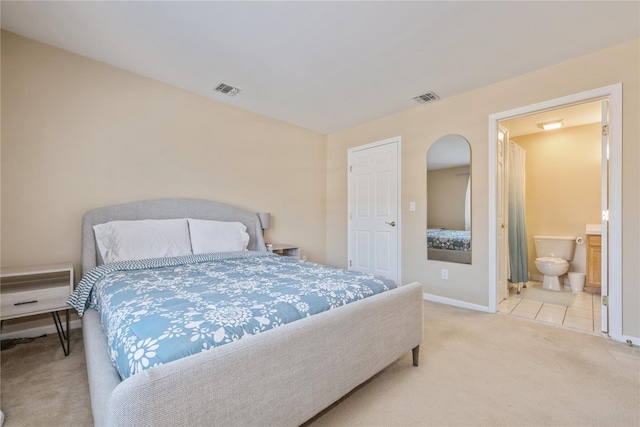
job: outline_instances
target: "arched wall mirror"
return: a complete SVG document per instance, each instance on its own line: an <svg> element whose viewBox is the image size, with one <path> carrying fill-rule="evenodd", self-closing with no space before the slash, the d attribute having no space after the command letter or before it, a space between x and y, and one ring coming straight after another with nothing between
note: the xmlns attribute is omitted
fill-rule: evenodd
<svg viewBox="0 0 640 427"><path fill-rule="evenodd" d="M471 152L469 143L466 139L458 135L445 135L432 144L427 154L427 245L428 259L460 263L471 264Z"/></svg>

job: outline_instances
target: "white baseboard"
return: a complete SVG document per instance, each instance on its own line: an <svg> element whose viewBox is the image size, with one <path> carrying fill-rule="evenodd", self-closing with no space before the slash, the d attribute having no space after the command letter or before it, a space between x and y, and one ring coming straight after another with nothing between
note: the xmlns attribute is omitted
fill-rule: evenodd
<svg viewBox="0 0 640 427"><path fill-rule="evenodd" d="M536 281L540 282L543 281L544 277L542 274L530 273L529 277L530 281Z"/></svg>
<svg viewBox="0 0 640 427"><path fill-rule="evenodd" d="M462 301L438 296L425 293L423 293L423 299L429 301L435 302L458 307L468 309L490 313L494 313L494 311L491 311L489 307L475 304L469 303Z"/></svg>
<svg viewBox="0 0 640 427"><path fill-rule="evenodd" d="M531 273L530 276L530 281L542 282L544 279L544 275L540 274ZM560 276L560 279L562 284L565 288L570 289L570 283L568 279L568 275L565 273L564 275Z"/></svg>
<svg viewBox="0 0 640 427"><path fill-rule="evenodd" d="M12 331L10 332L0 334L0 340L19 338L30 338L37 337L41 336L45 334L57 334L57 330L54 324L25 329ZM76 329L81 328L81 322L80 318L75 320L71 320L69 325L70 329ZM63 319L63 325L66 329L66 323Z"/></svg>

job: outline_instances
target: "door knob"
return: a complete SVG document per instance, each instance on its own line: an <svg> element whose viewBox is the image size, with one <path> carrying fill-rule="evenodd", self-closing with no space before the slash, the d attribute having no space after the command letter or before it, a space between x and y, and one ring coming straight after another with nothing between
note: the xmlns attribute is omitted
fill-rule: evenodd
<svg viewBox="0 0 640 427"><path fill-rule="evenodd" d="M392 227L396 225L396 222L394 221L390 221L392 222L384 222L387 224L391 225Z"/></svg>

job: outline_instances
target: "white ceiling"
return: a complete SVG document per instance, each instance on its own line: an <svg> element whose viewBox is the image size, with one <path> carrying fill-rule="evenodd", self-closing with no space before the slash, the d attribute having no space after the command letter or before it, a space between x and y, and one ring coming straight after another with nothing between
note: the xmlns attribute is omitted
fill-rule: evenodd
<svg viewBox="0 0 640 427"><path fill-rule="evenodd" d="M198 94L323 133L330 133L419 106L411 98L431 90L446 98L636 38L640 36L640 3L604 1L486 2L426 1L228 2L216 1L184 2L2 1L0 10L3 29L177 86ZM233 98L213 91L221 82L240 88L241 92Z"/></svg>

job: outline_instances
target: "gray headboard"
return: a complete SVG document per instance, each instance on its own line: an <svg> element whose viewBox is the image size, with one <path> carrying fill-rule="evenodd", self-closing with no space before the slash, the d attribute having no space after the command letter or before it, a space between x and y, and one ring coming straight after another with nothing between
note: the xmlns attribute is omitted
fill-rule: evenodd
<svg viewBox="0 0 640 427"><path fill-rule="evenodd" d="M247 231L250 237L248 249L258 251L266 251L260 221L256 213L251 212L232 206L217 202L198 199L180 198L147 200L97 208L89 211L83 216L82 225L82 276L97 265L98 258L93 227L94 225L116 220L166 219L179 218L188 218L227 221L238 221L247 226Z"/></svg>

